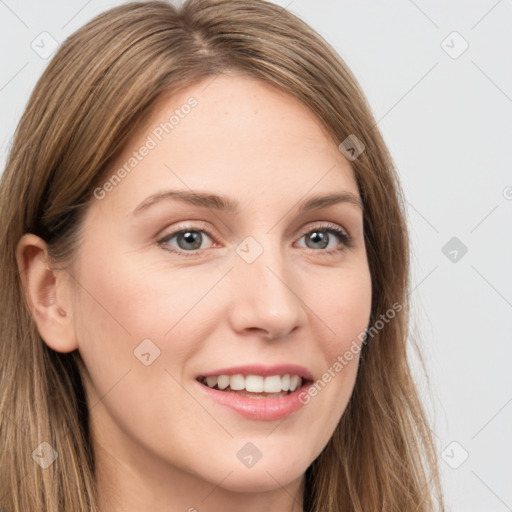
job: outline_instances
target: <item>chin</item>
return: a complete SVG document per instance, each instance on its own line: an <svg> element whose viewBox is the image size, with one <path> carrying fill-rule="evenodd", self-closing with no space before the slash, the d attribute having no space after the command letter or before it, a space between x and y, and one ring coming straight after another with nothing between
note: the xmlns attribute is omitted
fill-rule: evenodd
<svg viewBox="0 0 512 512"><path fill-rule="evenodd" d="M258 469L254 467L249 469L244 468L233 471L221 484L224 489L234 492L245 493L260 493L274 491L282 488L301 478L304 474L305 470L301 472L295 468L279 467L263 468Z"/></svg>
<svg viewBox="0 0 512 512"><path fill-rule="evenodd" d="M294 450L290 450L288 446L283 450L272 448L262 448L261 459L244 460L244 454L252 453L255 448L249 444L240 450L237 447L236 459L235 463L225 458L222 471L218 465L214 472L208 471L215 482L219 482L221 473L228 476L222 483L223 488L236 492L263 492L272 491L285 486L299 479L303 476L311 461L301 460L292 454L298 455L297 444L294 443Z"/></svg>

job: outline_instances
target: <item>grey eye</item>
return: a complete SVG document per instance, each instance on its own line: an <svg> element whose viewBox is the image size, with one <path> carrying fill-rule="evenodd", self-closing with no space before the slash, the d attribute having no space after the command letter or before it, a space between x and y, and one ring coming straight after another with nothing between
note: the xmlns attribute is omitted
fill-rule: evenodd
<svg viewBox="0 0 512 512"><path fill-rule="evenodd" d="M327 232L319 230L315 230L305 235L306 246L313 249L324 249L328 246L330 236ZM310 242L310 245L307 243Z"/></svg>
<svg viewBox="0 0 512 512"><path fill-rule="evenodd" d="M203 242L212 240L204 231L198 230L192 230L183 230L173 233L161 241L163 242L184 251L191 251L200 249L204 249Z"/></svg>

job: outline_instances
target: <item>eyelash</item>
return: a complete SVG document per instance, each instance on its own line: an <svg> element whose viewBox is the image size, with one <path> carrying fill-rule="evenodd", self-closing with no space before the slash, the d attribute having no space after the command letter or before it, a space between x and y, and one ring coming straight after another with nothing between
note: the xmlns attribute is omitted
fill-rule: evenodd
<svg viewBox="0 0 512 512"><path fill-rule="evenodd" d="M332 256L344 250L353 246L353 239L348 233L334 224L326 223L307 229L300 234L299 240L306 235L316 231L323 231L336 236L340 241L342 247L327 249L313 249L305 247L308 251L315 253L322 253L326 256ZM211 240L215 243L215 238L208 229L190 225L179 229L165 235L158 240L158 244L165 250L187 257L196 256L206 249L198 249L194 251L186 251L173 248L167 243L176 236L189 231L206 233Z"/></svg>

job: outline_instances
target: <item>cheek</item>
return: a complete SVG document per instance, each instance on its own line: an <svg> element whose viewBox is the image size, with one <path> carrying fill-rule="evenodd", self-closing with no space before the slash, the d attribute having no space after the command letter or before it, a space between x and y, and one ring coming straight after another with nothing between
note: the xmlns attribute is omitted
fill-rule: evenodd
<svg viewBox="0 0 512 512"><path fill-rule="evenodd" d="M367 265L362 265L350 272L346 272L344 276L338 281L332 279L323 284L323 292L316 296L316 308L320 317L333 335L325 340L325 352L331 362L352 346L352 342L361 340L368 325L371 311L372 292L371 277Z"/></svg>
<svg viewBox="0 0 512 512"><path fill-rule="evenodd" d="M367 265L361 265L358 269L346 273L341 280L330 280L323 283L322 292L315 294L311 309L318 315L324 327L323 332L329 334L319 338L324 362L324 370L309 390L302 395L301 400L311 412L313 422L315 417L323 417L325 421L322 427L322 432L318 439L318 447L321 448L332 434L348 403L356 380L361 348L370 317L372 292L371 277Z"/></svg>
<svg viewBox="0 0 512 512"><path fill-rule="evenodd" d="M205 311L219 304L212 300L203 300L223 274L223 270L204 272L197 268L177 269L161 268L161 264L149 268L141 258L116 258L117 262L100 264L98 260L84 254L79 271L80 281L76 304L76 329L83 360L89 359L93 367L119 367L128 368L137 361L138 347L149 347L152 359L157 353L160 365L168 358L171 365L181 371L180 363L200 347L201 340L205 338L212 321L219 316ZM172 354L168 354L169 340L172 340Z"/></svg>

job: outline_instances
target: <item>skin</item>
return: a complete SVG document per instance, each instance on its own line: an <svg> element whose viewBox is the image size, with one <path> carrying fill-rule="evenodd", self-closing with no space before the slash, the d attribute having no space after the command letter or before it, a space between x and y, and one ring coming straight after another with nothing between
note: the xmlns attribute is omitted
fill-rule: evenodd
<svg viewBox="0 0 512 512"><path fill-rule="evenodd" d="M42 337L49 346L63 353L78 349L84 363L82 370L88 395L93 442L99 469L98 479L101 510L135 512L151 510L182 511L301 511L305 470L325 447L345 409L357 377L358 354L306 405L281 421L252 421L198 393L195 381L197 374L220 368L257 363L266 365L288 363L306 366L318 380L368 325L371 303L371 283L363 234L363 213L358 205L346 201L299 214L298 203L313 196L345 191L360 197L353 170L313 113L294 97L259 81L236 75L223 75L189 87L158 102L151 117L135 134L112 168L112 174L145 142L151 131L193 95L199 103L128 175L101 199L92 199L83 223L82 240L71 263L63 269L53 269L43 241L33 235L24 235L17 251L28 301ZM150 196L171 189L222 194L240 203L237 214L164 198L136 214L133 210ZM192 251L175 237L159 243L163 237L184 228L206 231L199 250ZM150 339L160 349L160 356L146 367L133 354L143 339ZM237 254L236 247L250 235L264 251L250 264ZM249 441L263 454L254 466L246 469L236 454ZM349 248L336 236L320 229L334 224L353 239ZM317 228L329 242L327 248L318 247L307 235Z"/></svg>

